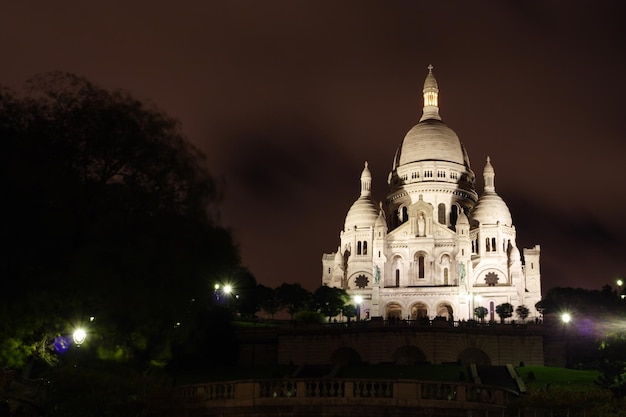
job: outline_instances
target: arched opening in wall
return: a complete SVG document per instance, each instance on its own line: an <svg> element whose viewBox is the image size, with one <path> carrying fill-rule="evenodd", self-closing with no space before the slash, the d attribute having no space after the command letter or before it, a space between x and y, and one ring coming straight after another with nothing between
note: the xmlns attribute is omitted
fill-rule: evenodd
<svg viewBox="0 0 626 417"><path fill-rule="evenodd" d="M362 253L362 243L363 242L359 241L357 243L357 255L361 255Z"/></svg>
<svg viewBox="0 0 626 417"><path fill-rule="evenodd" d="M392 264L392 268L393 274L390 278L391 278L390 282L387 283L388 286L393 286L398 287L400 286L402 271L402 258L399 256L394 256Z"/></svg>
<svg viewBox="0 0 626 417"><path fill-rule="evenodd" d="M489 306L490 321L495 321L495 305L494 301L490 301Z"/></svg>
<svg viewBox="0 0 626 417"><path fill-rule="evenodd" d="M386 308L386 317L388 320L392 319L402 319L403 315L402 314L402 308L399 304L395 303L390 303Z"/></svg>
<svg viewBox="0 0 626 417"><path fill-rule="evenodd" d="M428 319L428 308L424 303L420 302L418 302L411 307L411 312L410 314L411 320L419 320Z"/></svg>
<svg viewBox="0 0 626 417"><path fill-rule="evenodd" d="M359 353L355 349L347 347L341 347L333 352L330 359L332 364L336 365L340 365L357 364L362 362Z"/></svg>
<svg viewBox="0 0 626 417"><path fill-rule="evenodd" d="M363 241L363 255L367 255L368 252L367 247L367 241Z"/></svg>
<svg viewBox="0 0 626 417"><path fill-rule="evenodd" d="M458 218L459 213L458 212L458 206L455 204L453 204L451 210L450 220L450 224L456 226L456 225Z"/></svg>
<svg viewBox="0 0 626 417"><path fill-rule="evenodd" d="M478 348L474 347L469 347L460 352L458 356L458 361L461 365L466 366L473 364L478 365L483 365L487 366L491 365L491 361L489 356L482 350Z"/></svg>
<svg viewBox="0 0 626 417"><path fill-rule="evenodd" d="M418 253L415 260L417 264L418 270L418 278L420 279L424 279L425 277L425 258L424 254L420 253Z"/></svg>
<svg viewBox="0 0 626 417"><path fill-rule="evenodd" d="M393 360L396 364L401 365L411 365L428 363L426 356L422 350L415 346L410 345L406 345L399 348L394 352L393 356Z"/></svg>
<svg viewBox="0 0 626 417"><path fill-rule="evenodd" d="M408 208L405 206L403 206L401 210L401 222L404 223L407 221L408 221L409 216L408 215Z"/></svg>
<svg viewBox="0 0 626 417"><path fill-rule="evenodd" d="M447 320L452 321L454 317L453 314L453 310L452 306L448 303L439 303L436 308L436 312L438 317L445 317Z"/></svg>
<svg viewBox="0 0 626 417"><path fill-rule="evenodd" d="M444 268L444 285L449 285L449 275L448 268Z"/></svg>
<svg viewBox="0 0 626 417"><path fill-rule="evenodd" d="M445 225L446 223L446 208L445 204L441 203L439 204L438 205L438 222Z"/></svg>

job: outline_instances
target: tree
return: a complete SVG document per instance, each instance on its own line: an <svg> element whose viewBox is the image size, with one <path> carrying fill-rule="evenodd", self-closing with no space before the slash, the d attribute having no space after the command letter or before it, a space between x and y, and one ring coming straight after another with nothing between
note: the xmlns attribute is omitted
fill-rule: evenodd
<svg viewBox="0 0 626 417"><path fill-rule="evenodd" d="M497 313L500 318L501 322L503 324L505 319L511 317L513 313L513 306L509 303L503 303L497 306L496 307L496 315Z"/></svg>
<svg viewBox="0 0 626 417"><path fill-rule="evenodd" d="M266 286L262 284L258 284L256 292L259 302L260 308L270 315L273 320L275 313L281 310L281 304L275 289Z"/></svg>
<svg viewBox="0 0 626 417"><path fill-rule="evenodd" d="M601 386L610 390L616 398L626 398L626 332L616 332L608 335L601 341L599 349L601 355L601 359L598 367L602 374L598 380L598 382Z"/></svg>
<svg viewBox="0 0 626 417"><path fill-rule="evenodd" d="M540 315L542 316L545 314L546 310L546 302L543 300L541 300L536 303L535 304L535 308Z"/></svg>
<svg viewBox="0 0 626 417"><path fill-rule="evenodd" d="M40 358L51 362L61 357L54 349L54 340L68 335L79 322L90 325L90 344L97 346L101 358L115 358L141 368L167 364L171 359L175 344L184 343L207 316L210 293L207 289L207 277L222 276L240 266L239 253L228 231L215 223L215 212L220 196L219 188L206 169L204 156L186 141L176 120L120 91L108 92L79 77L63 73L52 73L30 79L25 96L6 91L0 92L0 139L4 148L0 162L0 178L8 195L16 196L1 206L0 213L12 222L4 222L0 235L5 249L0 257L0 365L21 369L32 359ZM12 344L21 348L10 350Z"/></svg>
<svg viewBox="0 0 626 417"><path fill-rule="evenodd" d="M515 312L517 316L520 320L525 321L528 317L530 312L528 308L525 305L521 305L516 308Z"/></svg>
<svg viewBox="0 0 626 417"><path fill-rule="evenodd" d="M475 307L474 312L475 316L481 320L481 322L485 320L484 319L488 313L488 309L487 308L483 306L478 306L480 307Z"/></svg>
<svg viewBox="0 0 626 417"><path fill-rule="evenodd" d="M352 304L345 304L342 309L342 312L343 316L347 318L349 324L351 318L356 317L357 313L357 311L356 307Z"/></svg>
<svg viewBox="0 0 626 417"><path fill-rule="evenodd" d="M285 308L290 316L292 321L295 313L304 310L311 298L311 293L297 283L290 284L286 283L283 283L276 289L277 295L281 305Z"/></svg>
<svg viewBox="0 0 626 417"><path fill-rule="evenodd" d="M349 298L348 294L344 289L323 285L316 290L313 294L313 306L316 311L318 311L328 318L329 323L331 318L336 316L341 312Z"/></svg>

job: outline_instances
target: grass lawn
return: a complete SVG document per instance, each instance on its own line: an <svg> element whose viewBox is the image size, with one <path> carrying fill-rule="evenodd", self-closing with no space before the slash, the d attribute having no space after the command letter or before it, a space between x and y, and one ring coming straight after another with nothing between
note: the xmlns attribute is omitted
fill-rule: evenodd
<svg viewBox="0 0 626 417"><path fill-rule="evenodd" d="M525 366L516 368L517 371L529 388L543 388L549 385L553 387L559 386L597 387L595 382L600 375L600 372L592 370L576 370L563 368L534 366Z"/></svg>

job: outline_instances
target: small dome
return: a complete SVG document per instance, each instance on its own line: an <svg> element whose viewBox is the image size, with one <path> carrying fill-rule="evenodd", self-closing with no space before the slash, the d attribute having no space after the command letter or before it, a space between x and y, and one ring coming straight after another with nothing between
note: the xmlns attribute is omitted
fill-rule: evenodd
<svg viewBox="0 0 626 417"><path fill-rule="evenodd" d="M371 185L372 177L366 161L361 176L361 193L359 198L352 205L346 216L344 227L345 231L355 228L360 228L373 227L378 217L378 210L371 198Z"/></svg>
<svg viewBox="0 0 626 417"><path fill-rule="evenodd" d="M385 218L381 210L375 222L375 227L387 227Z"/></svg>
<svg viewBox="0 0 626 417"><path fill-rule="evenodd" d="M483 194L480 197L471 213L472 224L497 224L498 222L503 225L512 226L512 218L508 207L499 195L495 192L495 171L490 163L490 159L488 156L483 173L485 185Z"/></svg>
<svg viewBox="0 0 626 417"><path fill-rule="evenodd" d="M341 249L339 246L336 253L335 252L334 264L338 266L341 266L343 263L343 257L341 253Z"/></svg>
<svg viewBox="0 0 626 417"><path fill-rule="evenodd" d="M460 210L460 214L458 216L456 223L456 225L469 225L469 221L463 210Z"/></svg>
<svg viewBox="0 0 626 417"><path fill-rule="evenodd" d="M497 224L498 222L503 225L512 226L512 218L508 207L501 197L494 192L492 193L485 193L480 197L471 214L472 222L480 224Z"/></svg>
<svg viewBox="0 0 626 417"><path fill-rule="evenodd" d="M521 263L521 255L519 250L516 246L512 245L510 245L508 249L508 265L509 267L517 263Z"/></svg>
<svg viewBox="0 0 626 417"><path fill-rule="evenodd" d="M344 230L350 230L354 228L360 228L373 227L378 217L378 213L377 208L370 198L361 196L359 199L354 202L346 216Z"/></svg>

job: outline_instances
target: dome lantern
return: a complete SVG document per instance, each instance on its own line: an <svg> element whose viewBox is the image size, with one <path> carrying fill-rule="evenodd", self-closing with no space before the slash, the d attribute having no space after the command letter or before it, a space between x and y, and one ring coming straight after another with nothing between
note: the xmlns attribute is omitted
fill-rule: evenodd
<svg viewBox="0 0 626 417"><path fill-rule="evenodd" d="M438 98L439 91L437 82L432 72L433 66L429 64L428 68L429 72L425 80L423 90L424 105L423 106L423 114L420 121L431 119L442 120L439 115Z"/></svg>

